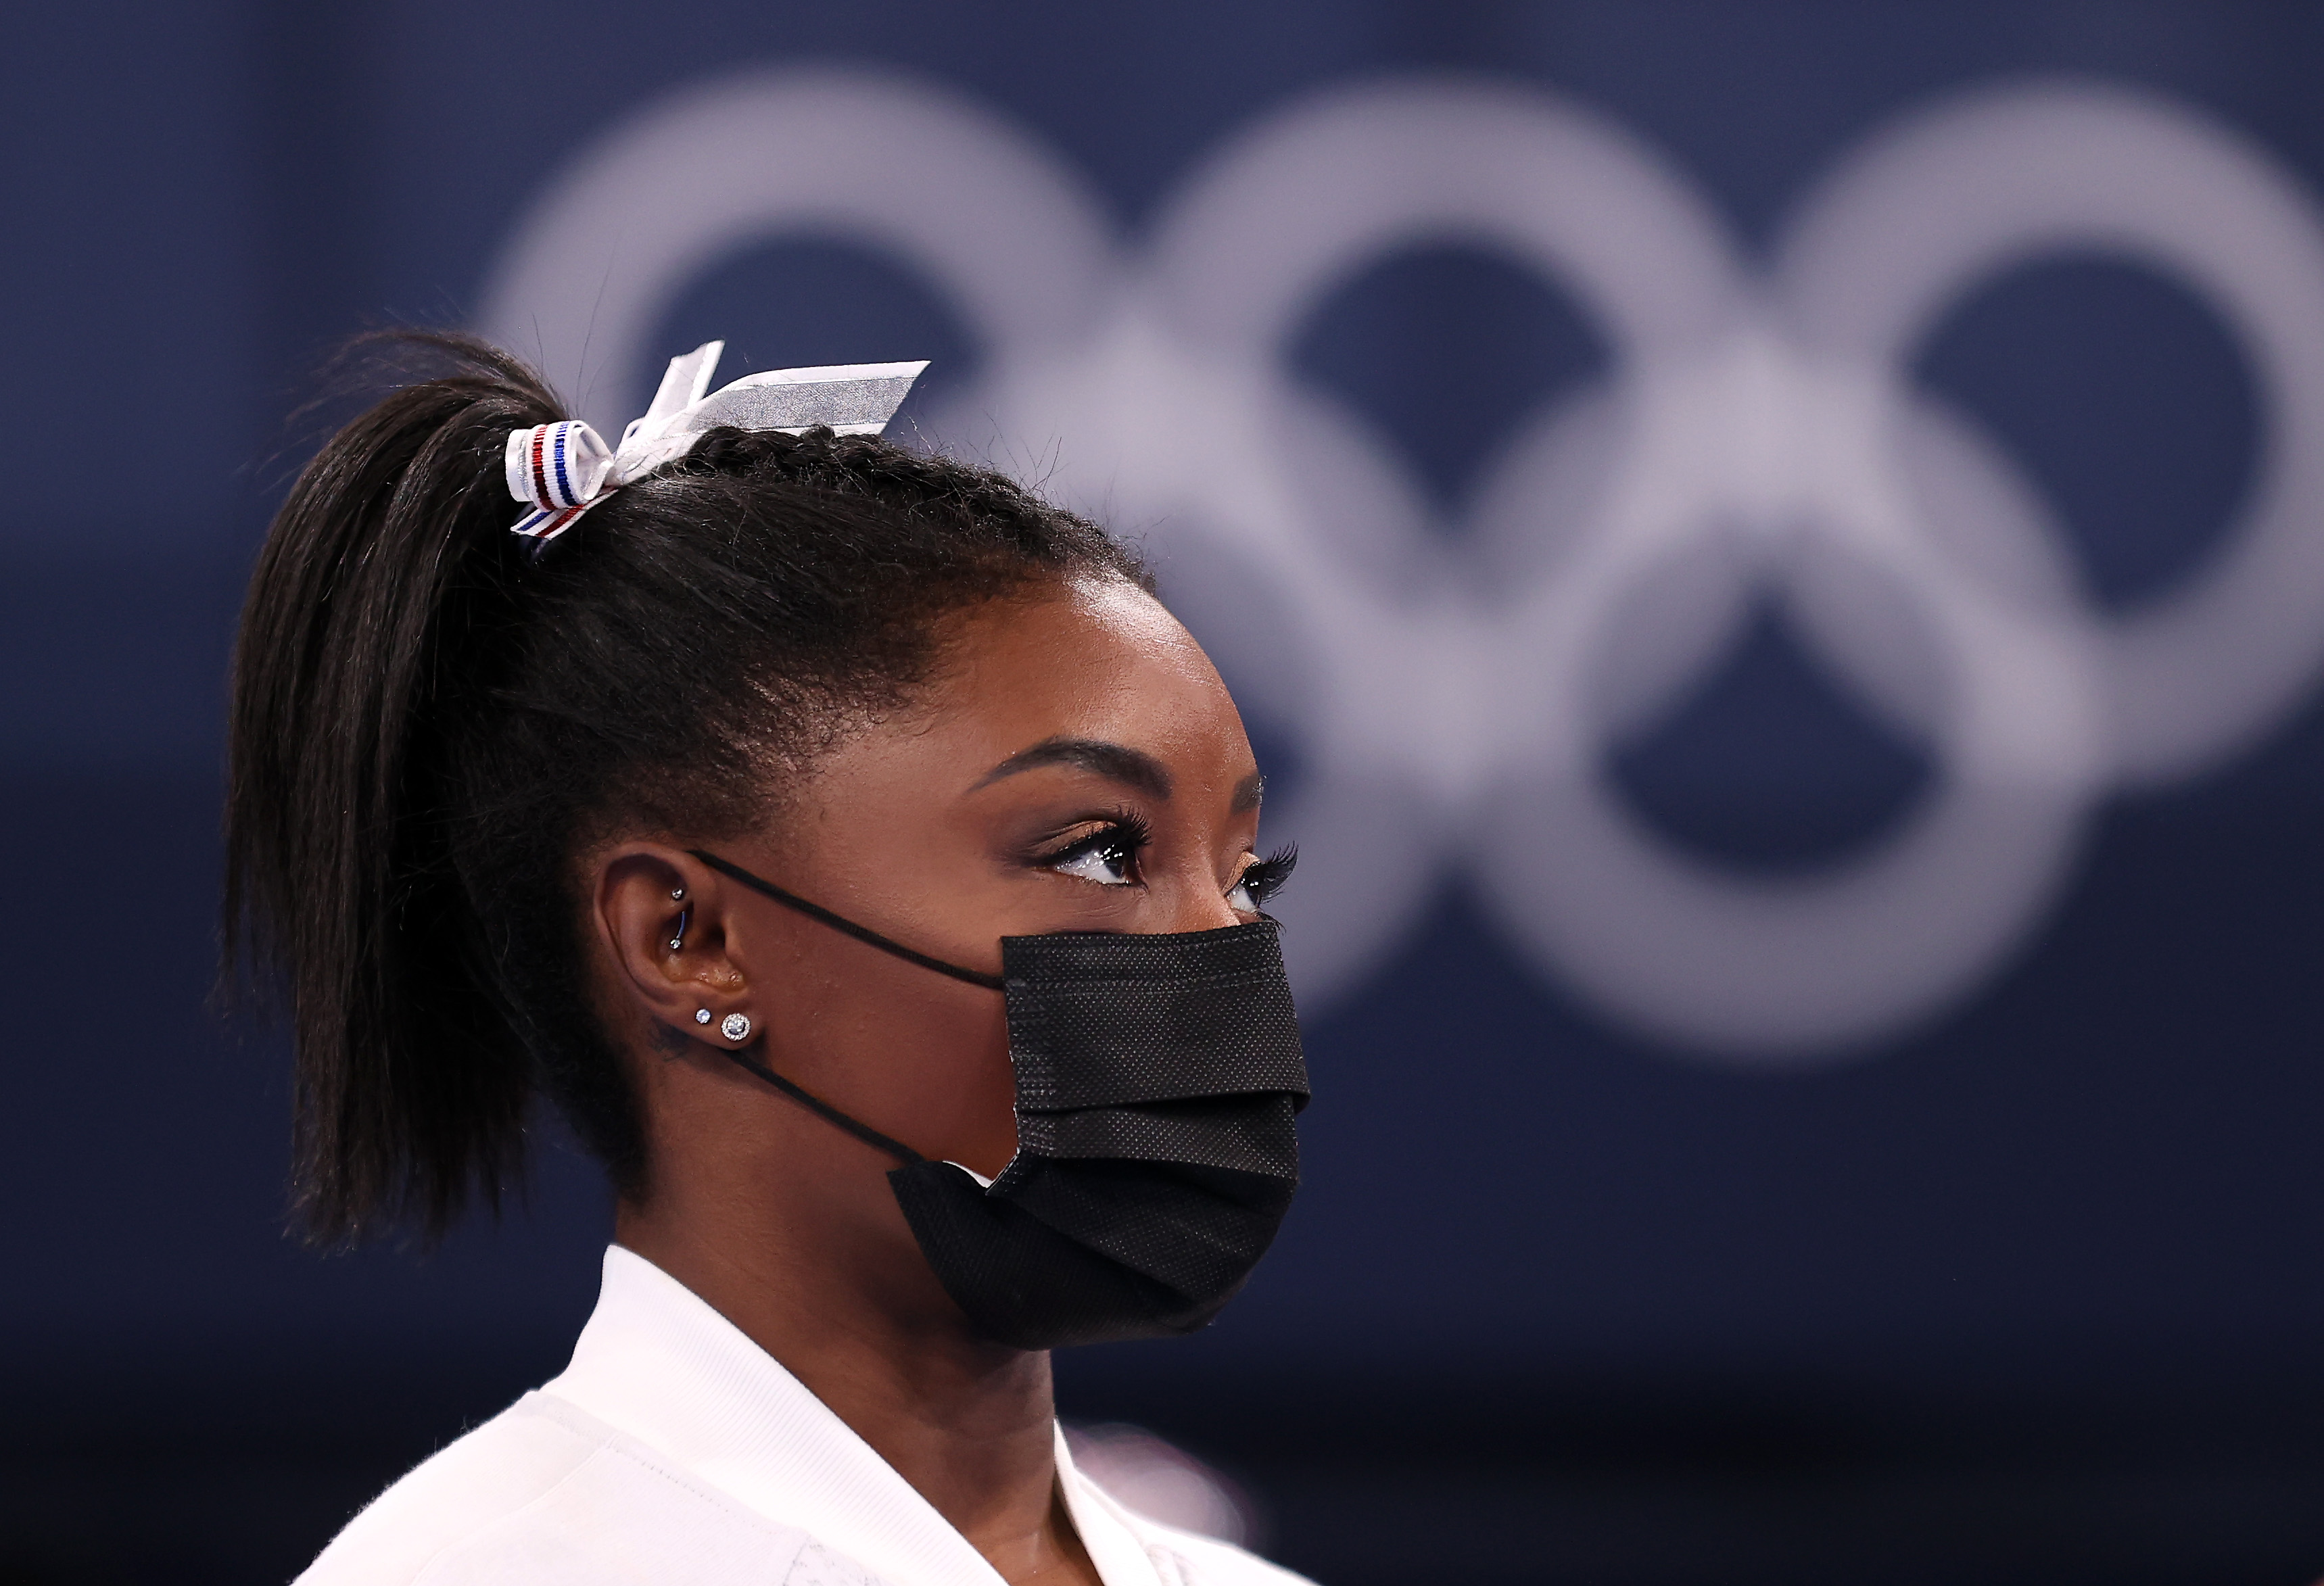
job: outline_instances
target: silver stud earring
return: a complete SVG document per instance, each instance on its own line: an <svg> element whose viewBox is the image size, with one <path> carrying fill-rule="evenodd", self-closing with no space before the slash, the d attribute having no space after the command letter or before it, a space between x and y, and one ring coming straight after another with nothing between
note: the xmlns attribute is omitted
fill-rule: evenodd
<svg viewBox="0 0 2324 1586"><path fill-rule="evenodd" d="M713 1015L707 1008L697 1009L694 1020L699 1025L708 1025L712 1020Z"/></svg>
<svg viewBox="0 0 2324 1586"><path fill-rule="evenodd" d="M670 897L674 901L683 901L686 896L686 890L681 887L672 890Z"/></svg>
<svg viewBox="0 0 2324 1586"><path fill-rule="evenodd" d="M727 1015L721 1024L721 1032L730 1040L739 1042L746 1038L752 1031L752 1021L743 1014L738 1012Z"/></svg>

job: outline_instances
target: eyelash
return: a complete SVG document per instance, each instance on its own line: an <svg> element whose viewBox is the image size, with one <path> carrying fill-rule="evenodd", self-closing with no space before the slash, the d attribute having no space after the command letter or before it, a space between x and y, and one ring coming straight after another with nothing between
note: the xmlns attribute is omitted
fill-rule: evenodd
<svg viewBox="0 0 2324 1586"><path fill-rule="evenodd" d="M1236 882L1237 888L1248 890L1255 908L1261 908L1289 880L1297 862L1298 853L1296 844L1287 844L1264 860L1255 862L1245 869Z"/></svg>
<svg viewBox="0 0 2324 1586"><path fill-rule="evenodd" d="M1035 862L1044 868L1056 869L1093 854L1119 854L1125 871L1134 865L1137 856L1152 844L1151 825L1133 811L1119 811L1109 816L1105 826L1059 849L1037 855ZM1262 909L1290 879L1298 857L1295 844L1246 867L1229 891L1246 890L1254 910Z"/></svg>
<svg viewBox="0 0 2324 1586"><path fill-rule="evenodd" d="M1124 810L1112 813L1100 829L1054 851L1036 854L1034 862L1040 868L1054 869L1089 854L1119 853L1127 869L1152 842L1151 824L1137 813Z"/></svg>

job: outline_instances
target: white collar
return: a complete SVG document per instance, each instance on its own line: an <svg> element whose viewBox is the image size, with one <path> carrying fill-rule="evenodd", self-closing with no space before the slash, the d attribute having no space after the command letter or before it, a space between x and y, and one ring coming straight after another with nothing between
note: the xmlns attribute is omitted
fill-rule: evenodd
<svg viewBox="0 0 2324 1586"><path fill-rule="evenodd" d="M1001 1575L928 1502L786 1369L689 1289L636 1253L613 1245L605 1252L601 1296L566 1370L540 1389L648 1445L774 1522L800 1529L897 1586L1003 1586ZM1056 1441L1057 1472L1069 1512L1106 1586L1160 1586L1138 1522L1078 1474L1059 1435Z"/></svg>

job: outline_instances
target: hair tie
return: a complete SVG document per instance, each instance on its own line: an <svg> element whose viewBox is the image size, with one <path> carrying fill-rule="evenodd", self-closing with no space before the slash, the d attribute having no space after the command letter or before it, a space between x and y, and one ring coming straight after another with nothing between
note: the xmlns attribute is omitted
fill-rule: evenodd
<svg viewBox="0 0 2324 1586"><path fill-rule="evenodd" d="M536 510L516 527L516 532L544 541L553 538L604 493L604 483L613 466L614 455L588 424L578 421L564 421L512 431L508 438L504 464L509 489L518 501L530 503Z"/></svg>
<svg viewBox="0 0 2324 1586"><path fill-rule="evenodd" d="M511 431L505 449L505 480L513 498L533 508L512 531L544 545L626 484L690 451L706 431L722 427L798 433L823 425L841 434L881 434L927 364L927 361L770 371L743 377L707 396L704 394L724 345L715 340L672 360L647 413L626 427L619 449L609 448L591 425L573 420Z"/></svg>

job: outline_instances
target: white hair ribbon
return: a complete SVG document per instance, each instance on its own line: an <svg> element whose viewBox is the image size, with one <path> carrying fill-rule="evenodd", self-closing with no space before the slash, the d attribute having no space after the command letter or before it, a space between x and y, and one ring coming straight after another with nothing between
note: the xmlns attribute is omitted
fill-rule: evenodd
<svg viewBox="0 0 2324 1586"><path fill-rule="evenodd" d="M820 425L841 434L881 434L927 364L925 361L769 371L743 377L711 394L704 395L724 344L715 340L672 360L647 412L626 427L618 449L610 448L586 422L569 420L512 431L504 461L506 482L513 498L534 508L512 530L541 545L553 539L622 486L691 450L705 432L722 426L797 434Z"/></svg>

